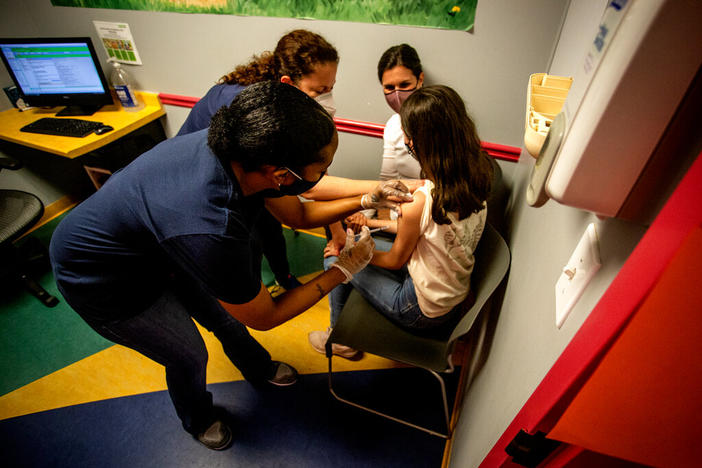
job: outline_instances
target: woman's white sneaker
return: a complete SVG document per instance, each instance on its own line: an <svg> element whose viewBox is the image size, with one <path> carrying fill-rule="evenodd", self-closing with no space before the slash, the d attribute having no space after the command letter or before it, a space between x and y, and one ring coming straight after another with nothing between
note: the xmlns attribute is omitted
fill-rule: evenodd
<svg viewBox="0 0 702 468"><path fill-rule="evenodd" d="M322 354L326 354L325 346L332 329L330 328L325 331L313 331L308 334L308 340L313 349ZM332 354L340 356L349 359L356 357L359 353L359 351L347 346L335 343L332 343Z"/></svg>

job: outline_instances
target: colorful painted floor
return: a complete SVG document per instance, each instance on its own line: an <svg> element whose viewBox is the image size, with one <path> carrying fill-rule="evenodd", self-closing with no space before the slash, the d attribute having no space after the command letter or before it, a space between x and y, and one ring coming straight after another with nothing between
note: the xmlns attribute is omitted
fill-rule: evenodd
<svg viewBox="0 0 702 468"><path fill-rule="evenodd" d="M342 467L441 466L445 442L441 439L344 405L331 398L327 386L327 359L307 345L307 332L327 327L329 310L326 298L300 316L269 332L251 332L278 359L294 365L302 376L293 387L256 390L246 382L224 354L220 344L208 331L200 328L209 350L208 383L216 404L226 408L233 416L235 443L228 451L216 452L204 448L183 431L167 395L163 368L130 349L110 343L95 333L63 302L50 310L30 296L16 289L0 291L0 444L4 466L41 467L180 467L217 466ZM441 428L438 392L434 378L420 370L403 368L390 361L367 354L358 362L335 358L335 387L341 394L365 401L420 423ZM316 234L285 232L292 271L304 281L321 269L321 255L325 240ZM31 234L47 245L58 218ZM49 292L60 297L48 272L40 280ZM264 265L263 280L272 283L272 274ZM455 393L456 373L448 382L450 393Z"/></svg>

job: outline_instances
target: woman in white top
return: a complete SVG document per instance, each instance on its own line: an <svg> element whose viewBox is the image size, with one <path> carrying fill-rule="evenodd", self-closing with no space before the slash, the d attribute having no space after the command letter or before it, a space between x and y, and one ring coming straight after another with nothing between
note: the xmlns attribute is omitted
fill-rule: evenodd
<svg viewBox="0 0 702 468"><path fill-rule="evenodd" d="M383 136L384 144L383 159L380 174L380 180L405 179L420 179L420 167L418 162L410 156L405 146L399 115L402 103L416 90L422 87L424 79L421 63L416 50L407 44L401 44L390 48L383 53L378 64L378 78L382 85L384 95L387 103L395 112L386 123Z"/></svg>
<svg viewBox="0 0 702 468"><path fill-rule="evenodd" d="M415 49L407 44L401 44L389 48L382 54L377 66L378 78L381 83L386 102L395 112L386 123L383 135L383 156L380 173L380 180L415 179L420 179L420 166L416 159L410 156L405 146L400 120L399 112L402 104L414 91L422 87L424 80L424 75L419 57ZM325 251L326 255L336 255L344 247L346 235L340 222L330 226L332 238ZM346 220L348 225L358 232L363 225L373 226L379 223L367 220L376 216L375 210L364 210L351 216ZM383 218L394 214L388 212Z"/></svg>
<svg viewBox="0 0 702 468"><path fill-rule="evenodd" d="M482 234L487 214L486 200L489 195L493 170L489 157L481 148L475 125L467 113L463 101L455 91L445 86L428 86L415 91L402 106L400 114L405 143L410 154L418 160L426 183L414 192L414 201L402 205L402 215L396 222L396 237L389 251L375 251L369 266L354 276L350 283L337 286L330 294L332 328L352 288L356 288L379 312L398 324L419 333L438 327L455 317L460 311L459 305L469 294L475 249ZM323 352L329 331L310 332L309 341L316 350ZM356 350L334 344L333 353L346 357L355 356ZM334 259L326 258L325 265Z"/></svg>

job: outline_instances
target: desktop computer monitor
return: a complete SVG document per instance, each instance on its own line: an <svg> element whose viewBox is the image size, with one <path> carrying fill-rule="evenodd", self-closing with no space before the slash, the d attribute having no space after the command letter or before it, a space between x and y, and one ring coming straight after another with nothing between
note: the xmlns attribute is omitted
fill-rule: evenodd
<svg viewBox="0 0 702 468"><path fill-rule="evenodd" d="M68 106L55 115L91 115L104 105L112 104L113 100L107 82L100 65L90 37L78 38L24 38L0 39L0 55L25 103L31 106L44 107Z"/></svg>

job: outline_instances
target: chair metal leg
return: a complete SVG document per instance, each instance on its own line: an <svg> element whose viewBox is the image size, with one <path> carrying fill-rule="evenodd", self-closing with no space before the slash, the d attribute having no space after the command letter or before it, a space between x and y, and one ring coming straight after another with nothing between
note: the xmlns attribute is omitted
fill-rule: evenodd
<svg viewBox="0 0 702 468"><path fill-rule="evenodd" d="M54 307L60 302L57 298L49 294L39 283L26 273L22 273L18 276L22 281L25 287L31 294L42 302L45 306L50 307Z"/></svg>
<svg viewBox="0 0 702 468"><path fill-rule="evenodd" d="M429 369L425 369L436 377L440 385L443 401L445 422L447 430L445 434L417 425L407 421L387 414L340 397L333 389L332 380L332 356L328 356L328 384L330 393L338 400L349 405L391 420L445 439L449 439L451 432L448 405L445 383L442 377L434 371Z"/></svg>

